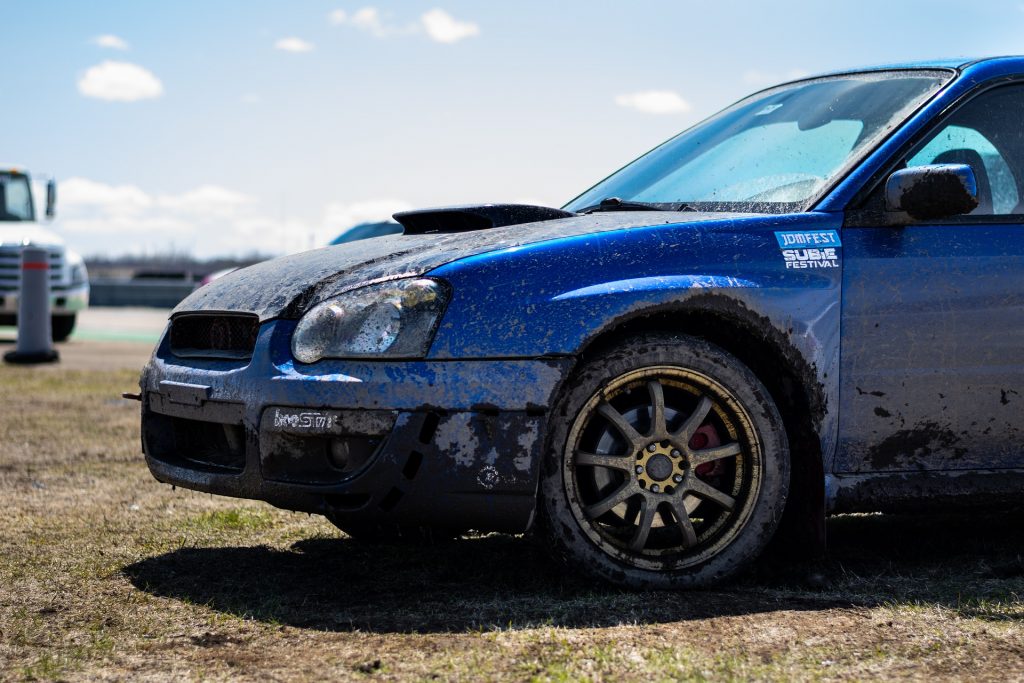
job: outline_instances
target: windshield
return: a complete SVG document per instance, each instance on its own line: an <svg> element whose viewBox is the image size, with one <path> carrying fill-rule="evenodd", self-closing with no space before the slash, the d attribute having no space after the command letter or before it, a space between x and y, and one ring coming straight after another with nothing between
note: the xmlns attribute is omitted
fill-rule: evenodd
<svg viewBox="0 0 1024 683"><path fill-rule="evenodd" d="M563 208L578 212L612 197L628 202L675 205L684 204L696 209L780 213L796 210L806 205L844 171L894 129L951 77L949 72L925 71L903 71L857 74L806 81L758 93L672 139L599 183Z"/></svg>
<svg viewBox="0 0 1024 683"><path fill-rule="evenodd" d="M30 187L28 176L12 172L2 172L0 176L0 221L34 221L34 212Z"/></svg>

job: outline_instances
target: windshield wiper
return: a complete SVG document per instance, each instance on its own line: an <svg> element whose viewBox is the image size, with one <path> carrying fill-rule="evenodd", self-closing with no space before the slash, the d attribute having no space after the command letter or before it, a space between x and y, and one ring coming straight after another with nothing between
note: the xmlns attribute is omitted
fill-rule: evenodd
<svg viewBox="0 0 1024 683"><path fill-rule="evenodd" d="M693 211L693 208L684 203L654 203L626 201L616 197L610 197L604 199L598 204L587 207L576 213L583 214L589 214L599 212L634 211Z"/></svg>

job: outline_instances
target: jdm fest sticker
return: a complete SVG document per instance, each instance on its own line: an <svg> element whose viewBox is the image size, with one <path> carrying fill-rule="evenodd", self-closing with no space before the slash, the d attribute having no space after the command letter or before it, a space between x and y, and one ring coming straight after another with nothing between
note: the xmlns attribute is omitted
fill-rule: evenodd
<svg viewBox="0 0 1024 683"><path fill-rule="evenodd" d="M842 246L837 230L821 230L819 231L782 231L774 233L781 251L786 269L795 269L838 268L839 264L839 254L838 249Z"/></svg>

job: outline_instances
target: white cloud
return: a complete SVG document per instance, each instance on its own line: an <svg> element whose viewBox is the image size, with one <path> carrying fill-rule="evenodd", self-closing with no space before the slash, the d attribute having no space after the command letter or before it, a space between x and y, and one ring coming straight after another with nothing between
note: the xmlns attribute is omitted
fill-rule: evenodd
<svg viewBox="0 0 1024 683"><path fill-rule="evenodd" d="M218 186L207 184L178 195L160 195L157 199L157 206L163 208L185 213L208 214L231 214L243 205L251 203L253 199L247 195Z"/></svg>
<svg viewBox="0 0 1024 683"><path fill-rule="evenodd" d="M119 254L174 249L205 257L228 254L244 254L253 252L278 253L289 250L288 236L302 236L301 248L309 247L310 228L298 222L268 218L260 209L259 203L251 196L210 183L181 193L149 193L134 185L114 185L74 176L61 183L57 228L68 235L70 243L86 254Z"/></svg>
<svg viewBox="0 0 1024 683"><path fill-rule="evenodd" d="M274 47L279 50L295 53L303 53L312 51L315 47L312 43L296 37L288 37L277 40L274 44Z"/></svg>
<svg viewBox="0 0 1024 683"><path fill-rule="evenodd" d="M100 47L118 50L129 50L129 44L121 38L112 34L105 34L103 35L97 36L91 41L96 45Z"/></svg>
<svg viewBox="0 0 1024 683"><path fill-rule="evenodd" d="M392 23L386 18L381 13L377 8L368 6L349 13L343 10L335 10L328 15L329 22L335 25L348 25L378 38L383 38L393 35L413 33L419 30L417 25L402 26Z"/></svg>
<svg viewBox="0 0 1024 683"><path fill-rule="evenodd" d="M382 37L388 33L389 29L385 27L381 19L379 11L375 8L371 7L366 7L356 11L348 20L353 26L368 32L378 37Z"/></svg>
<svg viewBox="0 0 1024 683"><path fill-rule="evenodd" d="M403 24L392 21L390 15L385 15L375 7L367 6L350 13L342 9L336 9L328 14L328 21L334 25L347 25L379 38L402 35L424 34L433 41L449 44L480 34L480 26L474 22L458 20L442 9L436 8L424 13L417 21Z"/></svg>
<svg viewBox="0 0 1024 683"><path fill-rule="evenodd" d="M249 254L255 251L271 254L293 252L324 245L346 229L360 223L388 220L394 212L413 208L406 201L386 199L327 204L320 221L310 222L293 218L277 218L255 197L216 184L205 184L180 193L152 193L134 185L114 185L75 176L61 183L56 229L66 234L77 250L84 253L113 255L166 250L171 247L202 257Z"/></svg>
<svg viewBox="0 0 1024 683"><path fill-rule="evenodd" d="M87 69L77 83L79 92L85 96L110 101L129 102L160 97L163 93L163 84L151 71L135 64L108 60Z"/></svg>
<svg viewBox="0 0 1024 683"><path fill-rule="evenodd" d="M651 90L619 95L615 97L615 103L620 106L651 114L672 114L685 113L691 110L692 106L676 92L665 90Z"/></svg>
<svg viewBox="0 0 1024 683"><path fill-rule="evenodd" d="M447 44L454 43L469 37L479 36L480 32L479 25L473 22L457 20L442 9L436 8L422 14L421 21L428 36L434 41Z"/></svg>
<svg viewBox="0 0 1024 683"><path fill-rule="evenodd" d="M789 81L801 79L809 75L808 71L801 69L792 69L782 72L777 72L763 71L756 69L752 69L745 72L742 77L744 83L757 86L770 86Z"/></svg>
<svg viewBox="0 0 1024 683"><path fill-rule="evenodd" d="M73 177L61 183L59 195L61 207L70 207L74 209L93 208L120 213L135 213L153 205L153 199L141 189L133 185L109 185L78 177Z"/></svg>

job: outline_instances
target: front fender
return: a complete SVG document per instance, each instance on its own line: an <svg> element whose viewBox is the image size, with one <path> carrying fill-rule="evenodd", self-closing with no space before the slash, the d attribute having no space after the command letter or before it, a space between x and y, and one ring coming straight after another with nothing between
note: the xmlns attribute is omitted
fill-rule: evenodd
<svg viewBox="0 0 1024 683"><path fill-rule="evenodd" d="M841 230L841 215L814 213L782 216L758 216L690 224L673 224L627 229L554 240L477 255L434 269L429 275L446 279L452 286L453 296L430 351L431 358L497 358L575 355L595 339L639 317L676 312L708 311L741 321L755 343L767 340L785 349L791 361L806 370L800 374L819 398L814 418L827 464L834 447L838 419L830 407L837 406L841 269L841 249L836 267L797 270L786 267L775 232Z"/></svg>

